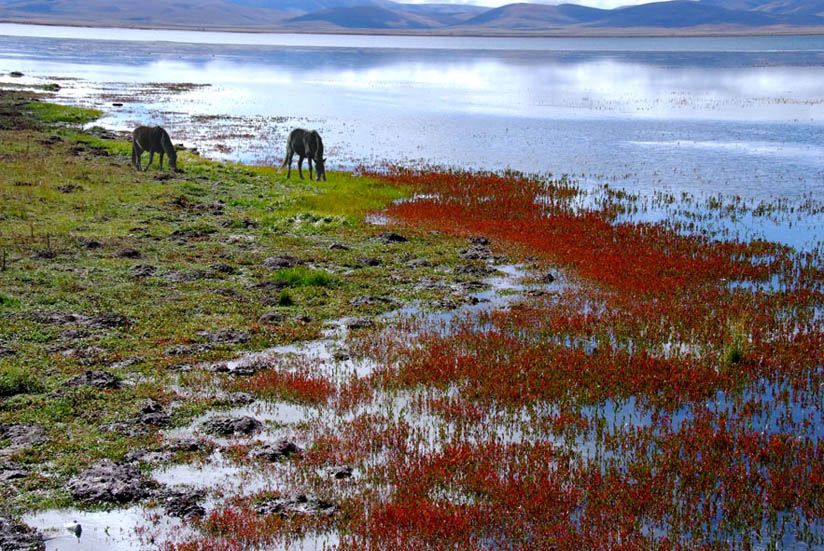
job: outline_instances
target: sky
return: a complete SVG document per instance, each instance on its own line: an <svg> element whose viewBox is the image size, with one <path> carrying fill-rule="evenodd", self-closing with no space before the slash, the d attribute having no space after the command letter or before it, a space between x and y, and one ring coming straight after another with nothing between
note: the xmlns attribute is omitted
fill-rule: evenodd
<svg viewBox="0 0 824 551"><path fill-rule="evenodd" d="M648 3L655 0L556 0L558 1L550 0L398 0L404 3L439 3L462 4L471 4L492 7L496 7L521 1L528 2L548 4L552 5L566 3L570 3L597 8L610 9L622 6L638 5Z"/></svg>

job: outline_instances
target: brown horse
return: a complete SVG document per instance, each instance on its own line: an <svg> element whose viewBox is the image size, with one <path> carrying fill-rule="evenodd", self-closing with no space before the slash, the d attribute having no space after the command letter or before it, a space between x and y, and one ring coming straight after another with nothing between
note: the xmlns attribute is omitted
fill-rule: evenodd
<svg viewBox="0 0 824 551"><path fill-rule="evenodd" d="M152 162L154 153L157 152L160 156L160 167L161 171L163 167L163 157L165 153L168 157L168 164L173 170L177 171L176 162L176 152L169 136L167 132L159 126L152 127L140 126L133 131L132 150L132 164L140 171L144 171L148 169ZM145 169L141 169L141 154L146 151L150 152L150 159Z"/></svg>

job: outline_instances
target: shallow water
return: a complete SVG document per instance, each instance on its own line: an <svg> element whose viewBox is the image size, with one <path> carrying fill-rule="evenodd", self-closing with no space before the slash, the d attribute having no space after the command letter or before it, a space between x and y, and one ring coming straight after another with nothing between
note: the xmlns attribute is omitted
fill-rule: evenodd
<svg viewBox="0 0 824 551"><path fill-rule="evenodd" d="M217 158L279 164L285 136L294 125L318 128L324 136L330 168L349 168L362 163L429 163L475 169L503 169L577 175L586 186L609 182L631 190L736 194L752 199L799 198L824 191L824 37L762 37L715 39L502 39L326 36L96 30L0 25L0 72L18 70L27 74L22 80L0 75L0 82L37 83L63 78L58 99L95 105L109 111L100 123L110 128L129 129L139 123L167 125L175 139ZM151 83L207 84L175 93Z"/></svg>

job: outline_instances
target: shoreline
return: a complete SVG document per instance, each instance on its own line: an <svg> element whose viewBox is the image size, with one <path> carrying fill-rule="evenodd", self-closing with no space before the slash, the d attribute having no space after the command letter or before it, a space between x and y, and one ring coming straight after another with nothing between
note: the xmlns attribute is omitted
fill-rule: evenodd
<svg viewBox="0 0 824 551"><path fill-rule="evenodd" d="M414 30L400 29L345 29L313 28L307 29L272 26L257 28L230 26L169 25L128 25L117 23L101 23L53 21L23 21L12 18L0 18L0 24L8 24L47 27L61 27L110 29L237 33L242 34L285 34L312 35L369 36L427 37L460 38L686 38L739 37L800 36L824 36L824 26L795 27L785 26L773 26L754 28L739 28L695 27L674 29L658 27L638 27L595 29L581 29L559 28L538 31L490 30L483 31L468 29L452 28L447 31L443 29Z"/></svg>

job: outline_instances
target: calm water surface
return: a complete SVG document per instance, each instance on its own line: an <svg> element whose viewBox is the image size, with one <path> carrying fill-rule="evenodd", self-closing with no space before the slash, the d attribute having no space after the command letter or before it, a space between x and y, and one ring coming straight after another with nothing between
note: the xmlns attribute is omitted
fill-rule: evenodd
<svg viewBox="0 0 824 551"><path fill-rule="evenodd" d="M60 99L106 109L101 125L122 131L138 124L163 124L176 139L212 157L258 163L280 163L288 130L299 125L316 128L323 134L330 168L381 163L423 163L470 168L575 175L586 187L606 183L644 194L657 191L739 195L751 201L771 201L778 197L799 202L824 195L824 37L676 38L645 39L483 38L446 38L265 34L95 29L0 25L0 81L33 84L61 80ZM776 237L796 245L816 241L819 223L800 238L785 228ZM167 83L199 84L182 90L168 88ZM11 70L24 72L22 80L9 77Z"/></svg>

